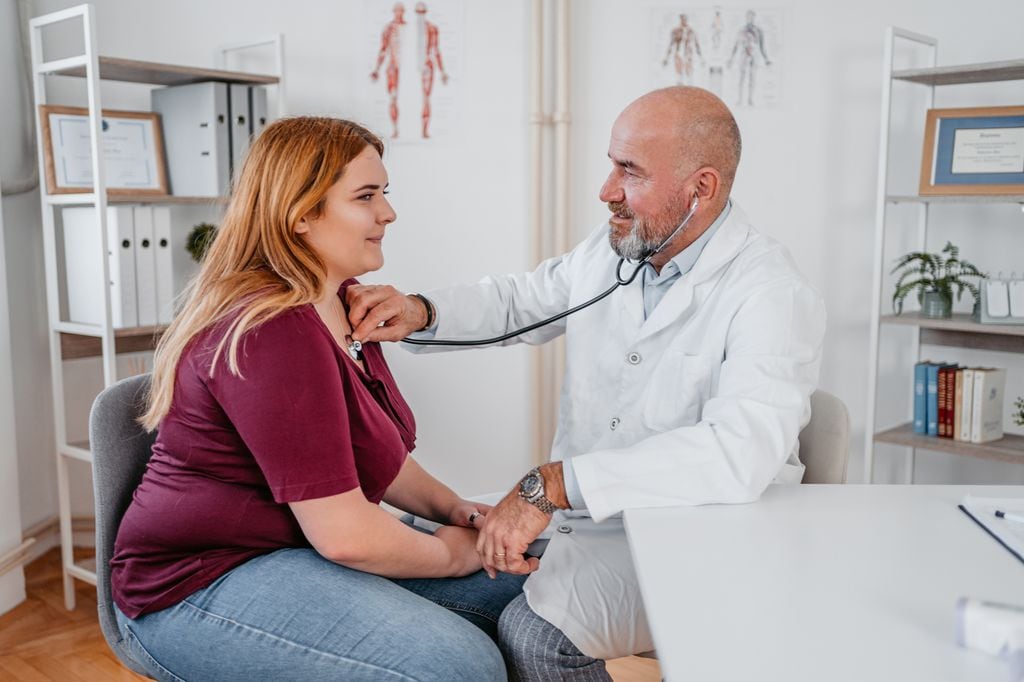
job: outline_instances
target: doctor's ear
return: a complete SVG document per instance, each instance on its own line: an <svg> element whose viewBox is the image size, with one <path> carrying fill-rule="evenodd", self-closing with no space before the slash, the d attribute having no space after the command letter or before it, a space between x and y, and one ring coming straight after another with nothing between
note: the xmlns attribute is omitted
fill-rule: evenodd
<svg viewBox="0 0 1024 682"><path fill-rule="evenodd" d="M714 199L720 188L721 184L720 173L714 168L709 166L701 168L697 173L694 200L705 203Z"/></svg>

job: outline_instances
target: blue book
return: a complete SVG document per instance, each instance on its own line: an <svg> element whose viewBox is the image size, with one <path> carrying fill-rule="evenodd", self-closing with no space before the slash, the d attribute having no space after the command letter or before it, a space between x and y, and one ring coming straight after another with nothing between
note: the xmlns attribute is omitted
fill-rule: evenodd
<svg viewBox="0 0 1024 682"><path fill-rule="evenodd" d="M920 362L915 365L914 374L913 429L914 433L927 434L927 410L926 397L927 369L931 363L925 362Z"/></svg>
<svg viewBox="0 0 1024 682"><path fill-rule="evenodd" d="M938 364L928 364L926 368L926 434L938 436L938 372L941 366Z"/></svg>

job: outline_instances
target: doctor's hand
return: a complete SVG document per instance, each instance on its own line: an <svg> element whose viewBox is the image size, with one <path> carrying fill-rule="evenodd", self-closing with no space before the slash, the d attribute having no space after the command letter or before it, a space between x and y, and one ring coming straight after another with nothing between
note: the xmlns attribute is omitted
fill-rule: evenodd
<svg viewBox="0 0 1024 682"><path fill-rule="evenodd" d="M399 341L410 334L423 328L427 321L427 312L424 303L416 297L403 294L391 286L353 285L348 288L346 296L349 320L353 330L352 335L353 339L362 342Z"/></svg>
<svg viewBox="0 0 1024 682"><path fill-rule="evenodd" d="M483 568L491 578L495 578L498 571L519 575L531 573L539 567L539 560L534 557L527 558L523 556L531 542L537 538L550 522L551 517L523 499L513 490L508 494L487 514L477 540L476 546Z"/></svg>

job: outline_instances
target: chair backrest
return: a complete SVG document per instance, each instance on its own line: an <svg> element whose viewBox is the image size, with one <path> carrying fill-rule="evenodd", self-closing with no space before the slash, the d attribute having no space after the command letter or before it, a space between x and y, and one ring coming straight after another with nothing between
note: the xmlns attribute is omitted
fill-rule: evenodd
<svg viewBox="0 0 1024 682"><path fill-rule="evenodd" d="M842 400L835 396L817 389L811 396L811 419L799 434L799 458L806 468L802 483L845 483L849 446L849 434L850 428L848 411Z"/></svg>
<svg viewBox="0 0 1024 682"><path fill-rule="evenodd" d="M107 643L123 664L142 675L148 673L127 654L114 614L110 582L110 562L119 525L147 466L156 433L146 433L136 420L142 414L151 376L144 374L119 381L102 391L95 400L91 409L89 426L91 451L93 460L93 481L95 505L97 594L99 622Z"/></svg>

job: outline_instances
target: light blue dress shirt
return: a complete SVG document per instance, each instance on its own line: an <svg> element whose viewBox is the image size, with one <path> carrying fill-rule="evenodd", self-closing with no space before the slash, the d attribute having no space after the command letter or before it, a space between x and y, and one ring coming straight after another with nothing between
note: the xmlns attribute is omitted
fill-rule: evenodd
<svg viewBox="0 0 1024 682"><path fill-rule="evenodd" d="M702 233L700 237L664 265L659 274L649 262L641 274L641 284L643 289L644 320L648 319L652 312L668 291L680 278L690 272L707 244L727 218L731 210L731 199L709 228ZM586 509L586 504L583 498L570 458L563 461L563 476L566 494L570 506L575 510Z"/></svg>

